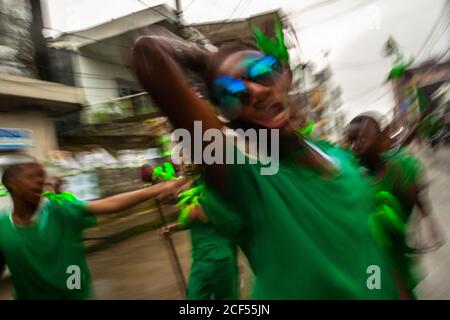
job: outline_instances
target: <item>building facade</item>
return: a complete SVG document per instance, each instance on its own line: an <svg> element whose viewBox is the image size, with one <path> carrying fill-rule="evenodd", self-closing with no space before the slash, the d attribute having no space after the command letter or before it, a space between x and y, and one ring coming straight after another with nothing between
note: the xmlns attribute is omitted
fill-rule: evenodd
<svg viewBox="0 0 450 320"><path fill-rule="evenodd" d="M28 154L42 161L46 160L49 152L57 147L57 142L53 118L80 109L84 99L81 91L74 87L48 81L42 71L50 68L39 59L41 52L36 49L43 45L43 38L36 37L36 33L40 33L42 24L39 1L20 0L16 1L8 0L0 0L0 146L0 163L6 163L13 160L8 160L16 154Z"/></svg>

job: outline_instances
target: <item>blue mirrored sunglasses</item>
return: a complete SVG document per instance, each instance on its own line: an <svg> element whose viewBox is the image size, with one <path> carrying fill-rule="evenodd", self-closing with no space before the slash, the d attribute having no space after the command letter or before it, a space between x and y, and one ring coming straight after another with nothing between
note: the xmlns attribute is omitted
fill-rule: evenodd
<svg viewBox="0 0 450 320"><path fill-rule="evenodd" d="M229 76L220 76L213 81L213 98L214 102L221 110L224 115L230 119L236 117L239 113L241 108L248 103L249 99L247 88L243 80L251 81L263 85L272 85L277 76L282 72L282 68L277 59L272 56L265 56L256 60L247 67L247 75L241 79L234 78Z"/></svg>

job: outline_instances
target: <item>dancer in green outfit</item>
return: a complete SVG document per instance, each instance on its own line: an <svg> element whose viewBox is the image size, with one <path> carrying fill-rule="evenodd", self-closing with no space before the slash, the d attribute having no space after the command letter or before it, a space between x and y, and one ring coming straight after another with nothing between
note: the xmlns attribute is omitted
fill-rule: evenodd
<svg viewBox="0 0 450 320"><path fill-rule="evenodd" d="M255 276L253 297L259 299L395 299L399 297L397 288L382 251L376 244L370 232L368 221L374 205L369 186L348 154L330 145L319 145L298 135L290 124L288 96L292 80L284 52L261 50L253 46L241 43L228 44L219 48L218 52L212 53L184 41L155 36L139 38L134 47L133 60L135 71L143 86L176 127L185 129L194 137L194 121L201 121L203 134L209 129L219 133L217 139L228 140L228 135L208 103L197 97L185 80L179 68L189 68L204 77L211 100L229 120L229 127L245 129L267 129L271 133L280 133L279 144L279 169L274 175L261 175L261 169L265 166L262 158L257 158L256 165L248 162L255 157L237 144L232 149L246 159L245 164L225 164L225 159L202 166L202 174L206 184L204 200L200 202L210 222L221 232L238 244L246 256ZM380 285L371 285L371 272L374 268L380 272L375 275ZM203 140L203 151L209 145Z"/></svg>
<svg viewBox="0 0 450 320"><path fill-rule="evenodd" d="M422 164L416 157L402 149L386 152L385 147L385 142L388 138L384 133L385 126L382 115L376 112L367 112L356 117L350 122L347 134L353 151L357 156L362 164L368 171L373 189L381 205L389 211L386 216L386 210L375 219L384 219L384 221L374 221L375 232L383 245L387 250L395 272L395 276L403 291L403 296L407 298L415 298L413 290L417 284L419 279L414 270L414 261L411 255L411 250L406 243L406 227L414 207L417 207L423 216L428 216L430 213L427 205L419 195L424 187L422 178L424 173Z"/></svg>
<svg viewBox="0 0 450 320"><path fill-rule="evenodd" d="M192 263L187 291L187 298L190 300L234 300L239 298L239 270L237 262L237 248L235 244L219 232L215 226L208 222L208 219L204 213L199 202L203 195L204 185L196 180L193 188L181 194L181 199L179 205L181 212L178 221L163 229L164 232L172 232L189 228L191 236L192 258Z"/></svg>
<svg viewBox="0 0 450 320"><path fill-rule="evenodd" d="M187 291L187 298L190 300L236 300L239 296L239 271L237 263L237 247L228 239L221 234L208 220L199 203L186 206L182 211L179 220L175 223L168 226L165 232L171 232L183 229L189 228L191 233L192 253L192 263Z"/></svg>
<svg viewBox="0 0 450 320"><path fill-rule="evenodd" d="M188 180L184 179L162 183L139 190L117 195L107 198L88 202L80 201L70 194L50 194L42 198L46 172L38 162L27 162L13 165L5 169L2 181L10 193L14 204L14 211L0 216L0 276L6 264L10 270L15 299L87 299L92 298L92 290L91 279L82 238L82 231L95 223L95 215L121 211L155 197L175 193Z"/></svg>

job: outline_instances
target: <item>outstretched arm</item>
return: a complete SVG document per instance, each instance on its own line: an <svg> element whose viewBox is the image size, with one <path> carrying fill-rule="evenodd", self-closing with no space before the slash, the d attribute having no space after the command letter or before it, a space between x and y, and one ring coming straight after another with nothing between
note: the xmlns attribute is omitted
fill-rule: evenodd
<svg viewBox="0 0 450 320"><path fill-rule="evenodd" d="M88 211L93 214L100 214L113 213L125 210L147 200L160 196L164 196L175 192L188 182L188 179L182 178L179 179L160 183L140 190L128 192L103 199L89 202L88 205Z"/></svg>

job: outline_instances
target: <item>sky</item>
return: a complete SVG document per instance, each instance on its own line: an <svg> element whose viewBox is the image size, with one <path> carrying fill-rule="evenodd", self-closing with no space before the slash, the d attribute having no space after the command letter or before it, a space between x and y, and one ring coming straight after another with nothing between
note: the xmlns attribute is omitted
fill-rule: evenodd
<svg viewBox="0 0 450 320"><path fill-rule="evenodd" d="M219 20L243 18L269 10L282 9L288 16L299 38L300 50L303 60L319 64L329 63L333 73L333 84L341 86L343 104L341 108L347 120L360 113L369 110L377 110L389 116L394 104L391 87L384 82L392 63L390 59L382 56L382 46L389 36L393 36L405 56L415 58L417 63L441 54L450 48L450 27L444 28L445 24L436 29L436 33L420 55L416 57L429 37L434 24L441 16L445 2L450 0L228 0L180 0L183 10L183 18L187 24ZM163 3L175 7L175 1L133 0L42 0L47 9L48 15L44 18L46 26L66 32L82 29L108 21L130 13ZM329 52L325 59L324 52ZM450 20L448 16L444 22Z"/></svg>

